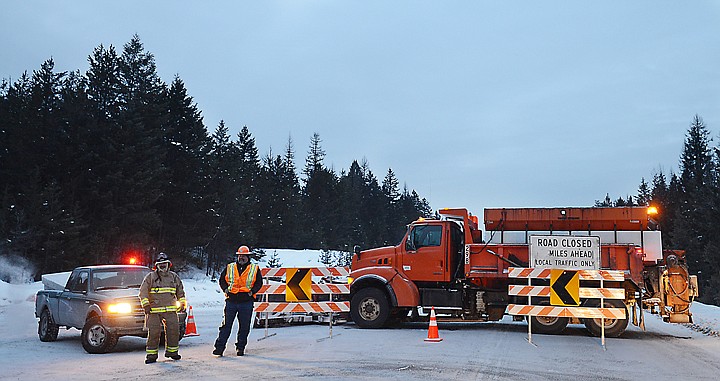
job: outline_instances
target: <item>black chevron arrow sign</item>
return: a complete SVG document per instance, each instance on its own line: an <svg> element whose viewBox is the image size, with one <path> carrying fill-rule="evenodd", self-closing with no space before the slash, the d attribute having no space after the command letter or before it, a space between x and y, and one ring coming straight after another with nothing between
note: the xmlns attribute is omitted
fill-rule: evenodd
<svg viewBox="0 0 720 381"><path fill-rule="evenodd" d="M300 268L296 269L288 269L286 276L286 302L293 302L310 301L312 292L311 287L310 269L306 268Z"/></svg>
<svg viewBox="0 0 720 381"><path fill-rule="evenodd" d="M551 280L550 285L551 289L550 296L550 304L556 306L577 306L580 304L579 295L579 275L578 271L569 270L553 269L551 272Z"/></svg>

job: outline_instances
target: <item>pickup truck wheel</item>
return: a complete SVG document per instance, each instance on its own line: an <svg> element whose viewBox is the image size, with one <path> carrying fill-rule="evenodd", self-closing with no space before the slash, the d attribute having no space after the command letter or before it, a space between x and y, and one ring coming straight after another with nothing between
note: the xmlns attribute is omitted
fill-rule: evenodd
<svg viewBox="0 0 720 381"><path fill-rule="evenodd" d="M624 319L604 319L605 329L605 336L613 338L621 336L627 327L628 323L628 318ZM588 331L593 335L597 337L602 336L602 329L603 319L597 319L587 318L582 320L582 321ZM626 310L626 317L628 316L625 304L622 300L605 300L604 305L607 308L621 308ZM596 308L600 306L599 300L592 300L584 306Z"/></svg>
<svg viewBox="0 0 720 381"><path fill-rule="evenodd" d="M385 325L389 317L390 313L389 301L383 292L376 288L369 287L360 290L351 298L351 316L354 322L361 328L379 328Z"/></svg>
<svg viewBox="0 0 720 381"><path fill-rule="evenodd" d="M83 347L87 352L93 354L106 353L113 349L118 340L118 336L111 333L103 326L99 317L93 317L87 320L82 330L82 334L81 339Z"/></svg>
<svg viewBox="0 0 720 381"><path fill-rule="evenodd" d="M39 339L44 342L48 342L55 341L57 338L59 330L59 326L54 323L52 316L49 310L46 308L42 311L38 325L38 331Z"/></svg>

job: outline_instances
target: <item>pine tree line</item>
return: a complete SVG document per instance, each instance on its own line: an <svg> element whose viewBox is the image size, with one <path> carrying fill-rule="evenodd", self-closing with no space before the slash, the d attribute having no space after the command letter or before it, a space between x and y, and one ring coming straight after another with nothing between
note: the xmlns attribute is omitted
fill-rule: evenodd
<svg viewBox="0 0 720 381"><path fill-rule="evenodd" d="M163 250L177 259L215 266L223 264L241 244L266 248L305 248L350 251L355 243L365 247L393 244L399 239L409 221L432 214L428 202L406 186L402 190L391 168L380 183L365 161L351 163L349 170L338 173L324 164L325 155L319 134L313 135L300 177L296 168L294 143L290 137L282 154L269 153L261 158L249 129L245 125L234 138L223 121L209 134L198 108L178 75L167 85L158 76L153 55L146 51L137 35L120 51L100 45L88 56L88 72L56 72L52 58L14 82L4 80L0 86L0 255L24 257L36 266L36 278L43 273L66 270L82 264L122 262L128 255L141 256L146 263Z"/></svg>
<svg viewBox="0 0 720 381"><path fill-rule="evenodd" d="M663 246L667 248L685 250L690 272L698 276L701 302L720 305L720 143L713 147L710 132L700 116L695 115L687 131L679 163L679 174L669 172L669 178L661 171L653 175L651 183L642 178L635 198L628 196L624 199L620 197L613 202L608 194L603 201L596 200L596 206L652 205L660 209L657 218L663 234Z"/></svg>

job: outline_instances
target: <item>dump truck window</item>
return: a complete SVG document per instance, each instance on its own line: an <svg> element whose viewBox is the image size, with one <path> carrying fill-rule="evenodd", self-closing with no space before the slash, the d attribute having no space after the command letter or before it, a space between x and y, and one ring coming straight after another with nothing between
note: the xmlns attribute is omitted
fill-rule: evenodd
<svg viewBox="0 0 720 381"><path fill-rule="evenodd" d="M433 225L427 226L415 226L411 234L412 243L413 243L416 250L422 247L435 246L440 246L441 242L442 234L442 226Z"/></svg>

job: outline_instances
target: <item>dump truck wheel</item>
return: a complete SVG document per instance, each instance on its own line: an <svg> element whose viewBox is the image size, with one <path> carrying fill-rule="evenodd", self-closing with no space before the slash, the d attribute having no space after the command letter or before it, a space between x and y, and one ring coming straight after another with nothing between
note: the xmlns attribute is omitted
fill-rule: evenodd
<svg viewBox="0 0 720 381"><path fill-rule="evenodd" d="M40 340L44 342L48 342L55 341L57 338L59 330L59 326L54 323L52 316L49 310L46 307L41 314L40 319L38 325L38 333Z"/></svg>
<svg viewBox="0 0 720 381"><path fill-rule="evenodd" d="M605 336L613 338L621 336L627 328L628 322L628 318L624 319L605 319ZM587 319L582 319L583 323L588 331L593 335L597 337L602 336L602 319L597 319L585 318ZM621 300L605 300L604 304L606 308L624 308L626 311L626 318L627 316L627 309L624 302ZM600 306L600 300L593 300L586 303L585 307L592 307L596 308Z"/></svg>
<svg viewBox="0 0 720 381"><path fill-rule="evenodd" d="M384 292L376 288L369 287L360 290L351 298L351 316L354 322L361 328L379 328L385 325L390 315L390 308L388 300Z"/></svg>
<svg viewBox="0 0 720 381"><path fill-rule="evenodd" d="M569 323L569 318L559 317L533 316L528 316L529 319L531 319L531 328L533 333L546 334L559 334L563 332ZM541 301L538 305L550 305L549 301Z"/></svg>
<svg viewBox="0 0 720 381"><path fill-rule="evenodd" d="M569 322L569 318L556 317L534 316L530 316L531 322L531 328L533 333L546 334L559 334L563 332L567 326Z"/></svg>

